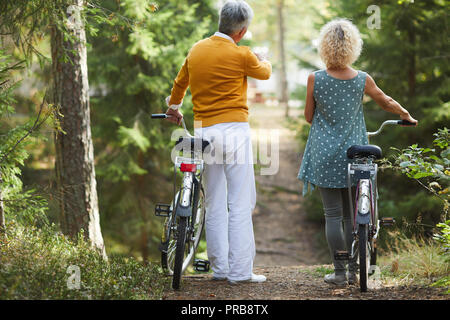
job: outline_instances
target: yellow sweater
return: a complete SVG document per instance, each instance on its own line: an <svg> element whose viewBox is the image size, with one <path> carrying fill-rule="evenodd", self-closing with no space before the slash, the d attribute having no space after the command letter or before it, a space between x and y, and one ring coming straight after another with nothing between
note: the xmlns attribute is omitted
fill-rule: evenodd
<svg viewBox="0 0 450 320"><path fill-rule="evenodd" d="M185 96L186 90L190 86L194 108L194 120L202 122L201 126L206 127L223 122L248 122L247 89L247 76L266 81L271 76L272 68L270 62L261 62L249 47L239 46L227 39L217 36L212 36L196 43L190 51L174 83L169 104L180 104Z"/></svg>

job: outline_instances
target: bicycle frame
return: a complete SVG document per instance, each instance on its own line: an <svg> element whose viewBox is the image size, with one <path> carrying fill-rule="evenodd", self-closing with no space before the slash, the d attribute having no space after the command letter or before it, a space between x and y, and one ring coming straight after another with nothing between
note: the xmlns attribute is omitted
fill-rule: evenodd
<svg viewBox="0 0 450 320"><path fill-rule="evenodd" d="M354 218L355 224L365 224L370 223L370 217L373 216L376 209L376 201L373 200L378 198L377 185L377 176L378 166L376 163L372 163L372 159L368 158L362 158L360 163L352 163L348 165L348 186L350 203L353 211L352 214ZM358 200L353 207L352 190L352 175L358 180L357 191L357 198ZM375 191L376 198L371 194Z"/></svg>
<svg viewBox="0 0 450 320"><path fill-rule="evenodd" d="M176 157L174 168L174 203L178 203L178 205L175 209L176 215L186 217L192 216L191 203L193 199L193 190L195 194L195 189L192 188L196 185L201 185L201 179L204 167L204 161L201 159L196 159L194 154L192 154L192 158ZM179 195L179 201L177 201L176 196L176 177L177 169L180 169L183 173L182 183Z"/></svg>
<svg viewBox="0 0 450 320"><path fill-rule="evenodd" d="M355 236L355 240L353 241L351 250L350 257L355 258L357 253L356 248L357 240L356 242L357 226L360 225L368 225L368 241L371 247L375 246L376 239L378 235L379 226L378 219L378 210L377 206L378 194L376 180L377 182L377 173L378 167L376 163L372 163L372 159L368 158L360 159L361 163L349 164L348 169L349 193L350 205L353 211L352 213L353 219L353 233ZM356 199L355 204L353 207L351 176L355 176L358 180L356 191Z"/></svg>

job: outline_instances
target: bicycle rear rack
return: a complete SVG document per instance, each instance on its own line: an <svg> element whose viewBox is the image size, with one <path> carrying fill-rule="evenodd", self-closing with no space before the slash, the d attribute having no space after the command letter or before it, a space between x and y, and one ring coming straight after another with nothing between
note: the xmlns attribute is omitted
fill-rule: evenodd
<svg viewBox="0 0 450 320"><path fill-rule="evenodd" d="M169 217L172 212L171 207L170 205L164 204L157 204L155 207L155 215L161 217Z"/></svg>

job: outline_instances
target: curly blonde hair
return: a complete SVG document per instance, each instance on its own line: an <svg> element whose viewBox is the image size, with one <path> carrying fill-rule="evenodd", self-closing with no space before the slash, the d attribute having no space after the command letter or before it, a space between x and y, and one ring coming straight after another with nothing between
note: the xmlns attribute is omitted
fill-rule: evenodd
<svg viewBox="0 0 450 320"><path fill-rule="evenodd" d="M358 28L348 20L344 19L336 19L323 26L320 33L318 49L320 57L329 69L340 69L351 65L357 60L361 52L363 43Z"/></svg>

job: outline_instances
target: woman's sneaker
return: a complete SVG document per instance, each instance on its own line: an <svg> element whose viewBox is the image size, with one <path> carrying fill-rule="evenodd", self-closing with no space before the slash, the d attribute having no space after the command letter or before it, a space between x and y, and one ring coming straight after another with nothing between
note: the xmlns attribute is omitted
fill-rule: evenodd
<svg viewBox="0 0 450 320"><path fill-rule="evenodd" d="M335 273L331 274L327 274L324 278L324 281L327 283L336 285L340 286L347 285L347 278L345 274L340 275L336 275Z"/></svg>

